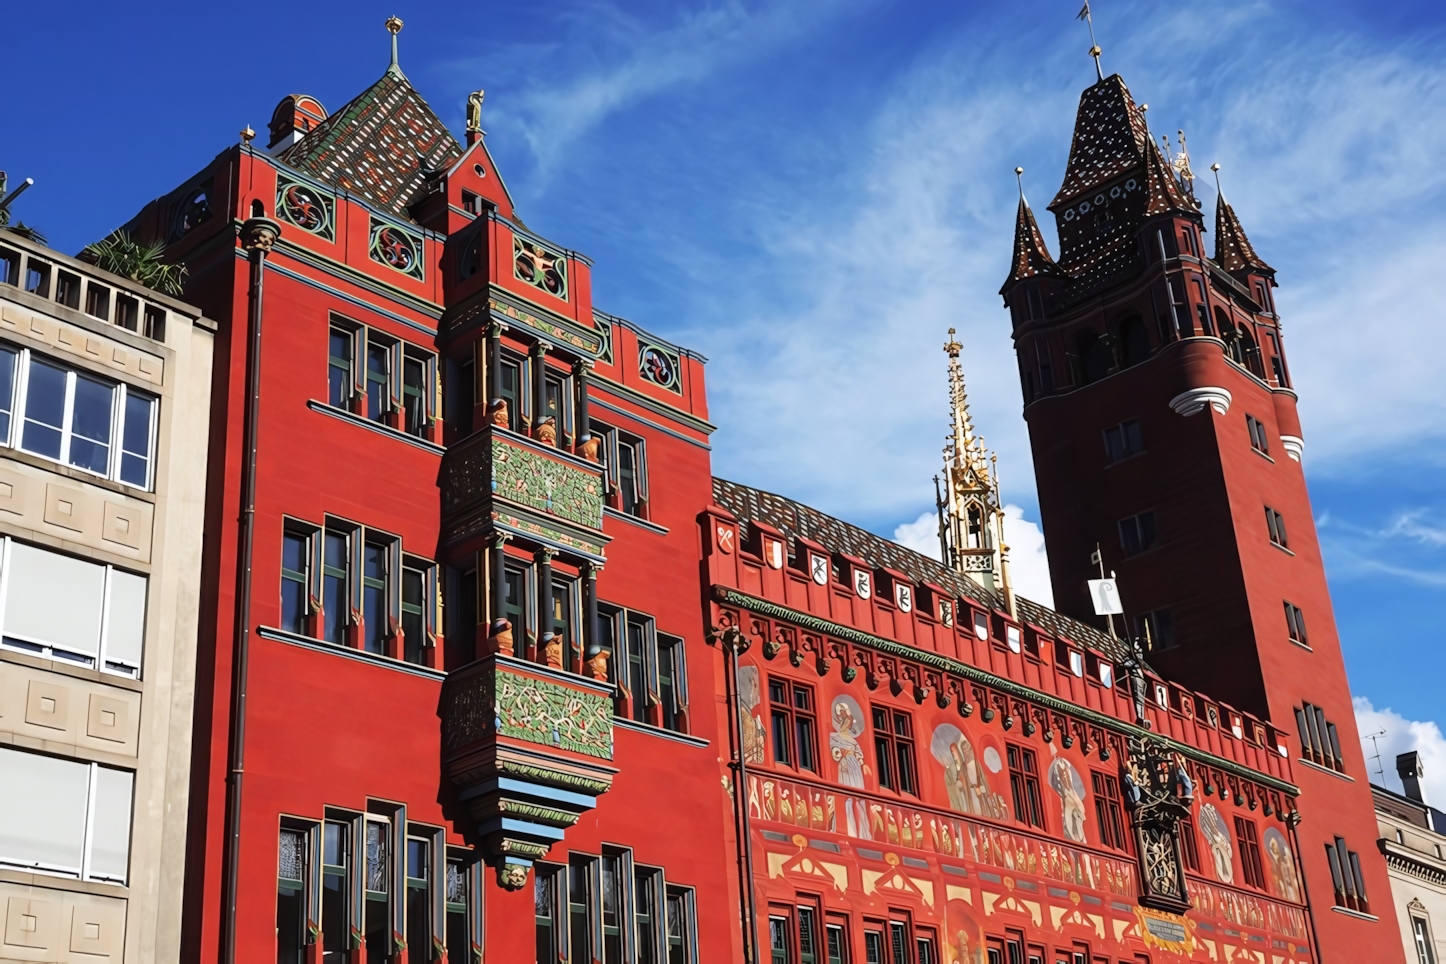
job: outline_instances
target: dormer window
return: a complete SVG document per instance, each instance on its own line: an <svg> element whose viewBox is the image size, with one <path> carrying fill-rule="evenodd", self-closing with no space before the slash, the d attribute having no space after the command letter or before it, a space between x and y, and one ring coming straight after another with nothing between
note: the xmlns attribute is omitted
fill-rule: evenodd
<svg viewBox="0 0 1446 964"><path fill-rule="evenodd" d="M478 216L482 214L484 210L484 202L480 196L469 191L461 191L462 201L462 206L465 212L473 216Z"/></svg>

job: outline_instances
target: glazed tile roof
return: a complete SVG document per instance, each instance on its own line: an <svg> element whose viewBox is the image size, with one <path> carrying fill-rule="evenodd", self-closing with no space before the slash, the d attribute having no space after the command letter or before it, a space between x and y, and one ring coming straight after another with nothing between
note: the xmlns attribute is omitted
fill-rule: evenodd
<svg viewBox="0 0 1446 964"><path fill-rule="evenodd" d="M410 217L407 209L425 190L424 171L445 170L463 155L460 144L394 64L378 81L278 156L283 163L351 192L401 217Z"/></svg>
<svg viewBox="0 0 1446 964"><path fill-rule="evenodd" d="M1121 77L1115 73L1087 89L1081 95L1070 156L1064 181L1050 208L1097 187L1140 165L1144 160L1144 148L1150 141L1143 119Z"/></svg>
<svg viewBox="0 0 1446 964"><path fill-rule="evenodd" d="M916 583L931 582L989 608L1003 612L1007 608L1003 598L936 560L785 497L714 477L713 482L713 501L745 523L761 522L784 533L790 540L800 536L839 552L859 558L876 568L889 568L903 573ZM1127 657L1121 642L1094 628L1025 598L1015 596L1020 619L1081 645L1088 646L1119 661Z"/></svg>
<svg viewBox="0 0 1446 964"><path fill-rule="evenodd" d="M1264 273L1273 273L1273 269L1258 256L1231 207L1221 194L1216 205L1216 236L1215 261L1226 271L1231 273L1244 270L1251 270Z"/></svg>
<svg viewBox="0 0 1446 964"><path fill-rule="evenodd" d="M1003 287L1007 288L1022 279L1041 275L1058 276L1064 275L1050 255L1035 218L1025 199L1021 196L1017 213L1013 257L1010 274Z"/></svg>

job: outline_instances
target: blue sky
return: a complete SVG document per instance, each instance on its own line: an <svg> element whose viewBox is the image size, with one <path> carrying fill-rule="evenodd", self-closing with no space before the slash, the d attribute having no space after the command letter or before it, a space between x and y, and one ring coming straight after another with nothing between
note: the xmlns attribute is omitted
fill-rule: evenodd
<svg viewBox="0 0 1446 964"><path fill-rule="evenodd" d="M1053 220L1042 210L1061 180L1078 93L1094 79L1076 0L997 3L894 2L444 3L248 4L240 21L235 6L51 4L49 16L7 23L8 104L0 132L0 168L38 182L15 210L72 253L202 166L247 124L260 131L285 93L308 92L336 110L386 67L385 16L402 16L401 64L414 84L460 133L466 92L485 87L484 128L522 216L533 229L594 257L597 305L708 355L717 474L771 488L900 539L929 507L946 421L943 332L959 328L975 420L999 456L1021 582L1043 583L1034 487L1006 316L995 293L1007 268L1018 166L1053 247ZM1306 430L1306 465L1362 729L1387 728L1384 758L1410 744L1428 753L1428 773L1446 801L1446 744L1438 728L1446 573L1446 367L1441 300L1431 288L1446 256L1446 13L1438 4L1234 3L1195 5L1099 0L1093 7L1106 70L1121 72L1158 133L1185 129L1198 172L1219 160L1225 190L1260 253L1280 272L1278 298ZM1213 226L1213 187L1200 187Z"/></svg>

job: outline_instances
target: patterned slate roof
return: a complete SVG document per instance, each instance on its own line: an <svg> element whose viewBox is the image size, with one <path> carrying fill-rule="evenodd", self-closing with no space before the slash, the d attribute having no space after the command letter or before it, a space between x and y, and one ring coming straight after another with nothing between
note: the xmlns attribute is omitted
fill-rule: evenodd
<svg viewBox="0 0 1446 964"><path fill-rule="evenodd" d="M713 501L748 525L756 520L784 533L791 540L800 536L839 552L859 558L876 568L889 568L903 573L916 583L931 582L993 610L1007 611L1003 598L934 559L785 497L715 477L713 481ZM1020 619L1081 645L1088 646L1118 661L1127 657L1122 643L1088 625L1035 602L1015 596Z"/></svg>
<svg viewBox="0 0 1446 964"><path fill-rule="evenodd" d="M409 217L407 208L424 192L423 170L445 170L463 155L460 144L394 64L380 79L278 157L284 163L351 192L399 216Z"/></svg>
<svg viewBox="0 0 1446 964"><path fill-rule="evenodd" d="M1017 213L1012 264L1010 273L1000 293L1021 279L1042 275L1060 276L1064 274L1055 263L1049 252L1034 216L1025 199L1021 196Z"/></svg>
<svg viewBox="0 0 1446 964"><path fill-rule="evenodd" d="M1258 256L1233 210L1222 194L1218 199L1216 207L1216 236L1215 261L1226 271L1231 273L1244 270L1273 273L1273 269Z"/></svg>
<svg viewBox="0 0 1446 964"><path fill-rule="evenodd" d="M1050 208L1116 178L1144 162L1144 148L1150 141L1143 119L1121 77L1115 73L1087 89L1081 95L1070 156L1064 181Z"/></svg>

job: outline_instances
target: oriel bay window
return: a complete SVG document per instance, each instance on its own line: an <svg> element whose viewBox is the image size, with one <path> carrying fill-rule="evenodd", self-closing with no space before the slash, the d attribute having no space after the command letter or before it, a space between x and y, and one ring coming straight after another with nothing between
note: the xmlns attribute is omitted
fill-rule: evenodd
<svg viewBox="0 0 1446 964"><path fill-rule="evenodd" d="M152 395L26 349L0 344L0 443L112 480L145 489L152 487L157 399Z"/></svg>
<svg viewBox="0 0 1446 964"><path fill-rule="evenodd" d="M599 648L609 653L609 680L616 685L615 715L678 732L686 732L687 689L685 644L682 638L657 631L652 616L599 603L598 634Z"/></svg>
<svg viewBox="0 0 1446 964"><path fill-rule="evenodd" d="M288 518L284 523L282 540L280 628L293 634L318 636L329 642L427 666L436 639L440 606L435 563L404 554L398 537L339 520L331 520L323 527Z"/></svg>

